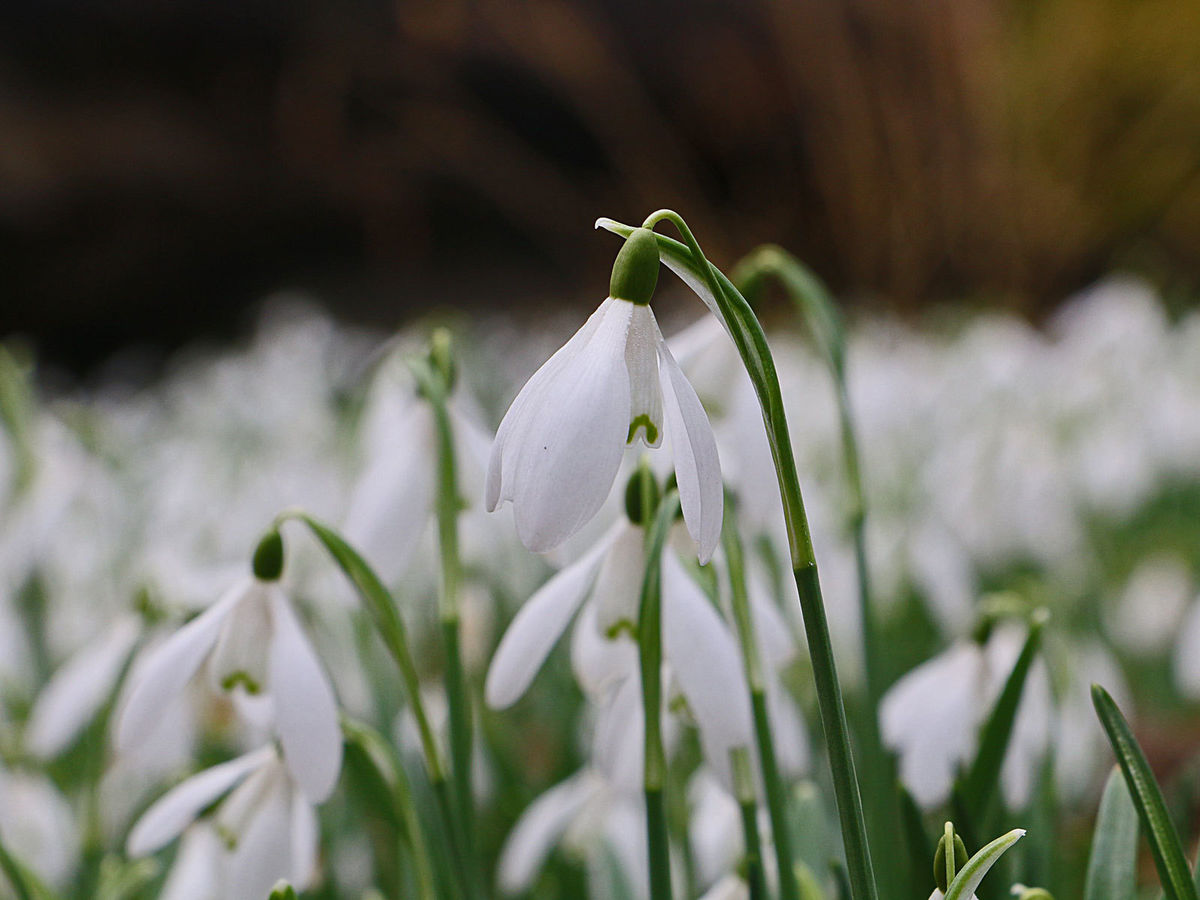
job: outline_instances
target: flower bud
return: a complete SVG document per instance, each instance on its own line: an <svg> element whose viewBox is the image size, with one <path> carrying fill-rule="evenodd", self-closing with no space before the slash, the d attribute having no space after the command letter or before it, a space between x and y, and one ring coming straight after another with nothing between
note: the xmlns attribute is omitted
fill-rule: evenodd
<svg viewBox="0 0 1200 900"><path fill-rule="evenodd" d="M457 374L457 368L455 364L451 334L447 328L439 327L433 331L430 341L429 358L430 364L433 369L440 377L447 393L453 390Z"/></svg>
<svg viewBox="0 0 1200 900"><path fill-rule="evenodd" d="M282 572L284 559L284 550L281 536L278 530L273 528L261 539L253 555L252 568L255 577L261 581L277 581L280 577Z"/></svg>
<svg viewBox="0 0 1200 900"><path fill-rule="evenodd" d="M944 834L939 841L934 858L934 869L935 881L940 891L944 894L948 889L946 859L946 838ZM969 856L961 836L955 833L953 837L954 847L954 868L956 872L962 869L968 862Z"/></svg>
<svg viewBox="0 0 1200 900"><path fill-rule="evenodd" d="M657 283L660 261L657 239L651 229L639 228L631 234L619 252L614 263L611 276L609 296L639 305L649 305Z"/></svg>

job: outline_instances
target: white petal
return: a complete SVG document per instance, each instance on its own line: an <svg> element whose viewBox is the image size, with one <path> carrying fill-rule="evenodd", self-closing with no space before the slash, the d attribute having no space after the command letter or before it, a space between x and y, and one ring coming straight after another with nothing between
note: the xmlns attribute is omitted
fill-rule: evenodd
<svg viewBox="0 0 1200 900"><path fill-rule="evenodd" d="M529 889L546 858L573 820L597 789L594 775L584 770L552 787L535 800L522 814L509 834L501 853L498 865L498 880L502 891L512 894L525 892Z"/></svg>
<svg viewBox="0 0 1200 900"><path fill-rule="evenodd" d="M788 778L797 778L808 769L810 755L807 732L803 718L793 699L779 683L777 678L772 675L767 678L766 698L774 745L779 768Z"/></svg>
<svg viewBox="0 0 1200 900"><path fill-rule="evenodd" d="M195 674L216 642L226 617L248 590L254 587L253 579L247 579L235 586L210 608L187 624L136 664L130 677L128 692L118 717L116 732L116 745L118 752L127 752L152 732L164 711L176 698Z"/></svg>
<svg viewBox="0 0 1200 900"><path fill-rule="evenodd" d="M1179 634L1178 643L1175 650L1173 668L1176 682L1183 694L1192 699L1200 697L1200 603L1196 603L1186 616Z"/></svg>
<svg viewBox="0 0 1200 900"><path fill-rule="evenodd" d="M275 708L276 722L287 766L312 803L322 803L334 789L341 769L343 746L336 700L329 679L281 590L274 589L270 598L274 629L270 650L270 690Z"/></svg>
<svg viewBox="0 0 1200 900"><path fill-rule="evenodd" d="M389 446L378 450L358 482L345 520L344 535L378 571L398 577L415 550L431 517L435 483L433 425L428 403L410 403L395 425Z"/></svg>
<svg viewBox="0 0 1200 900"><path fill-rule="evenodd" d="M251 695L261 694L266 688L269 680L267 649L272 632L271 616L268 599L269 585L257 581L251 590L247 591L226 617L208 662L208 675L213 692L230 692L240 685Z"/></svg>
<svg viewBox="0 0 1200 900"><path fill-rule="evenodd" d="M127 842L127 852L132 858L148 855L173 840L207 807L274 756L274 748L265 747L206 770L182 782L153 804L141 817L132 829Z"/></svg>
<svg viewBox="0 0 1200 900"><path fill-rule="evenodd" d="M493 453L491 470L500 465L498 499L511 498L518 535L527 548L539 552L552 549L586 524L600 508L609 493L622 457L629 421L629 377L623 357L633 304L609 298L594 315L600 317L594 332L552 376L539 382L536 391L530 391L532 381L514 403L515 420L504 419ZM494 479L489 471L489 489Z"/></svg>
<svg viewBox="0 0 1200 900"><path fill-rule="evenodd" d="M27 749L37 757L50 758L64 750L92 719L111 695L127 658L138 638L140 629L136 618L124 618L117 623L99 643L86 647L56 672L39 695L31 712L25 738Z"/></svg>
<svg viewBox="0 0 1200 900"><path fill-rule="evenodd" d="M185 831L167 879L159 896L159 900L221 900L218 875L223 847L217 835L206 825L195 825Z"/></svg>
<svg viewBox="0 0 1200 900"><path fill-rule="evenodd" d="M625 350L625 358L630 384L630 407L627 443L632 444L639 434L645 446L654 448L660 446L663 435L663 401L659 378L659 365L656 349L661 337L650 306L635 305L631 318Z"/></svg>
<svg viewBox="0 0 1200 900"><path fill-rule="evenodd" d="M706 748L711 754L710 763L716 771L727 774L729 770L728 750L738 746L748 746L751 741L751 721L748 694L736 641L720 615L674 556L666 554L663 561L662 600L662 623L664 652L698 725Z"/></svg>
<svg viewBox="0 0 1200 900"><path fill-rule="evenodd" d="M748 885L739 877L735 875L726 875L701 896L700 900L748 900L750 894Z"/></svg>
<svg viewBox="0 0 1200 900"><path fill-rule="evenodd" d="M784 668L796 657L798 650L794 633L779 607L771 597L770 593L760 579L750 576L748 583L748 593L756 637L764 664L770 669Z"/></svg>
<svg viewBox="0 0 1200 900"><path fill-rule="evenodd" d="M663 341L659 346L665 414L671 445L683 515L689 532L697 543L699 562L708 563L719 541L723 519L723 484L715 437L699 398L675 361L666 345Z"/></svg>
<svg viewBox="0 0 1200 900"><path fill-rule="evenodd" d="M615 525L586 555L558 572L526 602L508 627L492 659L485 685L485 700L493 709L504 709L521 697L587 594L597 570L619 531Z"/></svg>

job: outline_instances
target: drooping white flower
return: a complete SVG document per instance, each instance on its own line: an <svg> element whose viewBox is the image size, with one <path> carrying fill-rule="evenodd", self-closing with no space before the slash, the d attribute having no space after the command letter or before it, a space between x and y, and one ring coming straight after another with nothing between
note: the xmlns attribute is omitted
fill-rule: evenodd
<svg viewBox="0 0 1200 900"><path fill-rule="evenodd" d="M79 861L80 847L79 831L70 805L47 776L30 772L0 769L0 836L9 852L50 885L61 888L66 886Z"/></svg>
<svg viewBox="0 0 1200 900"><path fill-rule="evenodd" d="M502 420L492 450L487 476L486 503L489 512L505 501L512 501L518 536L529 549L540 552L552 549L582 528L598 511L608 495L626 448L640 438L646 447L660 447L665 433L670 443L685 522L697 545L700 562L708 562L719 540L723 511L722 481L715 438L701 402L664 341L648 302L657 275L658 249L652 233L637 233L626 242L614 271L612 292L579 331L528 380ZM621 290L630 282L617 276L624 259L630 266L653 267L648 293Z"/></svg>
<svg viewBox="0 0 1200 900"><path fill-rule="evenodd" d="M163 711L177 699L207 660L209 677L215 689L229 691L240 687L249 694L269 696L275 725L287 765L312 802L321 803L333 790L341 769L342 741L335 696L327 675L278 583L248 577L234 586L224 597L153 650L135 670L116 726L117 751L126 752L152 733Z"/></svg>
<svg viewBox="0 0 1200 900"><path fill-rule="evenodd" d="M177 838L210 806L221 799L212 821L213 832L224 846L215 846L211 837L190 829L176 865L187 872L172 876L177 896L208 900L204 894L185 890L198 884L217 884L221 888L214 896L231 900L256 900L267 895L278 879L286 879L301 890L312 883L316 868L318 829L314 807L272 745L203 771L181 783L148 808L131 830L126 849L131 857L148 856Z"/></svg>

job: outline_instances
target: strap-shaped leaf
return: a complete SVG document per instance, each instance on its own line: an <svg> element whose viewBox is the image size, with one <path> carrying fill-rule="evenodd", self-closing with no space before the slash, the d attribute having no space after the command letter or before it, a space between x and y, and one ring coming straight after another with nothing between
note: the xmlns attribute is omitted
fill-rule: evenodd
<svg viewBox="0 0 1200 900"><path fill-rule="evenodd" d="M1139 826L1137 812L1121 771L1115 765L1104 790L1094 831L1088 867L1084 900L1134 900L1136 888L1136 858Z"/></svg>
<svg viewBox="0 0 1200 900"><path fill-rule="evenodd" d="M1111 743L1133 802L1147 835L1163 889L1167 900L1200 900L1177 832L1169 817L1162 794L1144 755L1124 717L1109 694L1100 685L1093 685L1092 692L1094 706Z"/></svg>
<svg viewBox="0 0 1200 900"><path fill-rule="evenodd" d="M968 900L973 896L986 874L1005 852L1015 844L1026 832L1022 829L1015 829L989 843L976 853L958 873L945 894L945 900Z"/></svg>
<svg viewBox="0 0 1200 900"><path fill-rule="evenodd" d="M986 814L987 807L998 783L1025 685L1039 647L1046 618L1044 611L1033 616L1026 641L1011 671L991 713L982 730L978 752L961 785L961 794L963 801L975 820L982 820Z"/></svg>

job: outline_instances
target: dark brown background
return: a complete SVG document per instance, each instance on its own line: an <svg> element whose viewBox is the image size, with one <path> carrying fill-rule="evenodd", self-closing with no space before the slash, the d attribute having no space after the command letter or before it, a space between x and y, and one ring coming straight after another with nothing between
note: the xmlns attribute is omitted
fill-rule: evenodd
<svg viewBox="0 0 1200 900"><path fill-rule="evenodd" d="M17 0L0 5L0 333L25 332L53 359L83 369L130 343L169 346L199 334L232 334L264 292L286 286L314 288L341 317L388 326L434 304L479 307L589 298L605 281L613 243L591 232L597 214L633 220L662 205L681 210L716 261L727 265L758 242L774 240L801 254L847 298L909 310L944 300L1005 304L1034 314L1116 265L1145 271L1179 301L1190 297L1200 266L1200 7L1188 0L720 0L652 3L554 0L402 3L296 0L132 0L98 3Z"/></svg>

